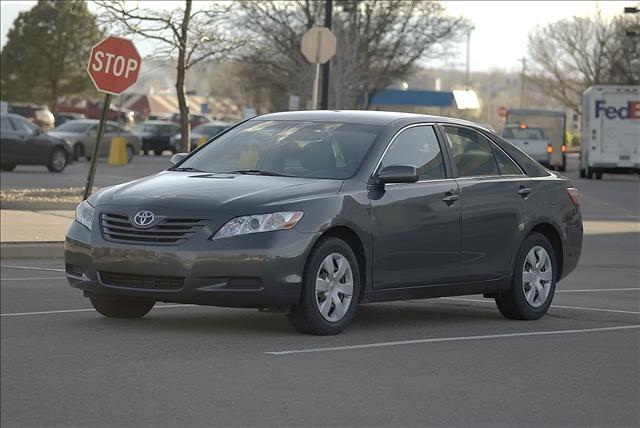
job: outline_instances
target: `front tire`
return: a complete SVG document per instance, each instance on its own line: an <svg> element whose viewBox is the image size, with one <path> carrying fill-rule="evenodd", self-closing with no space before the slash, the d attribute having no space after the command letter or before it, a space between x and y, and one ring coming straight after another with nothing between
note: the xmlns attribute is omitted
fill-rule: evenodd
<svg viewBox="0 0 640 428"><path fill-rule="evenodd" d="M548 239L540 233L532 233L522 244L517 256L510 289L505 293L499 296L495 300L499 310L505 318L520 320L535 320L541 318L547 311L552 301L555 290L557 271L557 264L554 251Z"/></svg>
<svg viewBox="0 0 640 428"><path fill-rule="evenodd" d="M53 149L50 155L49 162L47 165L47 169L51 172L57 173L61 172L66 168L68 161L67 154L64 149L58 147Z"/></svg>
<svg viewBox="0 0 640 428"><path fill-rule="evenodd" d="M288 319L294 328L301 333L321 335L334 335L343 331L351 322L355 316L360 295L361 285L360 270L355 256L350 246L340 238L328 237L321 240L312 251L305 267L301 299L299 304L292 306Z"/></svg>
<svg viewBox="0 0 640 428"><path fill-rule="evenodd" d="M156 302L152 300L143 300L120 298L106 299L108 298L90 298L91 303L98 313L110 318L139 318L144 316L152 309Z"/></svg>

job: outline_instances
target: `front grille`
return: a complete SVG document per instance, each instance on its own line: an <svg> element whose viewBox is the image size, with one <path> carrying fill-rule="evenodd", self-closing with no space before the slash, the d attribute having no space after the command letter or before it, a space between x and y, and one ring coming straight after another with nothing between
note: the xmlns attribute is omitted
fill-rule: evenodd
<svg viewBox="0 0 640 428"><path fill-rule="evenodd" d="M100 278L103 283L111 286L133 288L168 290L177 290L182 288L184 281L184 277L172 276L165 276L145 275L99 271Z"/></svg>
<svg viewBox="0 0 640 428"><path fill-rule="evenodd" d="M134 226L126 215L109 213L101 213L101 226L103 235L106 240L118 242L146 243L151 244L178 244L182 243L188 239L205 225L208 220L202 219L176 218L166 218L162 220L157 224L149 228L141 229Z"/></svg>

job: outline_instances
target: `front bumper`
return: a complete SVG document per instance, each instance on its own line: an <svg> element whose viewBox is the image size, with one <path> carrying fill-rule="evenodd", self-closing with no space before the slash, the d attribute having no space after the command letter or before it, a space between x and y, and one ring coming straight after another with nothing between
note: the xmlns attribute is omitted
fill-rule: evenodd
<svg viewBox="0 0 640 428"><path fill-rule="evenodd" d="M261 233L227 238L210 241L211 229L205 228L181 245L159 245L123 244L105 240L98 225L91 231L74 221L65 239L65 257L67 278L71 286L84 290L85 295L91 297L128 297L149 298L157 301L235 307L270 307L297 303L300 298L304 266L309 252L318 236L291 230ZM113 277L120 279L115 284Z"/></svg>

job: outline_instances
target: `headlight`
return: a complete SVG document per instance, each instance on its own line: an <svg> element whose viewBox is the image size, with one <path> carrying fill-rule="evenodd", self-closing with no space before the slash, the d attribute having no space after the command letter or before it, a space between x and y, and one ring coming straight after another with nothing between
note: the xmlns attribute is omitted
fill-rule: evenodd
<svg viewBox="0 0 640 428"><path fill-rule="evenodd" d="M87 229L92 230L92 223L94 215L94 207L86 201L82 201L77 207L75 211L75 220L79 223L86 227Z"/></svg>
<svg viewBox="0 0 640 428"><path fill-rule="evenodd" d="M291 229L299 222L303 215L303 212L279 212L275 213L236 217L228 222L215 234L214 239L261 232Z"/></svg>

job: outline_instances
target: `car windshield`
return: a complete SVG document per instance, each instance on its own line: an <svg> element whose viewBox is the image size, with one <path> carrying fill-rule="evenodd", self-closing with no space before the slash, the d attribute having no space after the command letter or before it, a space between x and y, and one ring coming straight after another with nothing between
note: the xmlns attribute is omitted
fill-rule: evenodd
<svg viewBox="0 0 640 428"><path fill-rule="evenodd" d="M179 167L183 169L218 173L229 172L330 179L345 179L353 176L365 157L373 143L383 130L383 126L326 122L280 121L261 121L253 120L240 125L203 148Z"/></svg>
<svg viewBox="0 0 640 428"><path fill-rule="evenodd" d="M508 139L522 139L537 140L541 140L545 139L544 134L540 128L533 128L509 127L504 129L502 133L502 137Z"/></svg>
<svg viewBox="0 0 640 428"><path fill-rule="evenodd" d="M83 133L89 130L89 129L95 125L92 123L82 122L68 121L53 129L56 131L66 132L73 133Z"/></svg>

